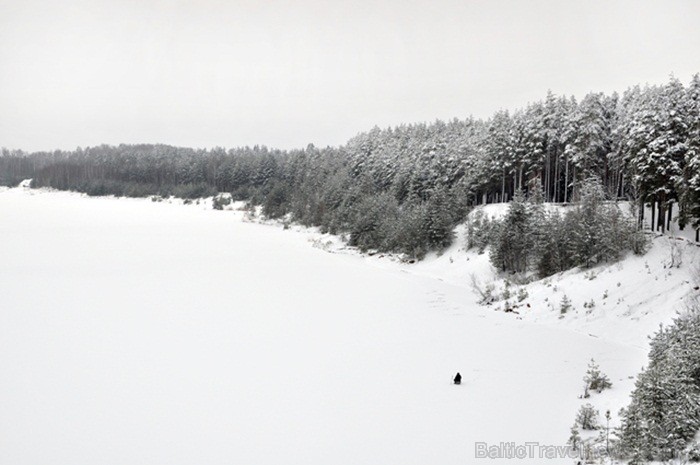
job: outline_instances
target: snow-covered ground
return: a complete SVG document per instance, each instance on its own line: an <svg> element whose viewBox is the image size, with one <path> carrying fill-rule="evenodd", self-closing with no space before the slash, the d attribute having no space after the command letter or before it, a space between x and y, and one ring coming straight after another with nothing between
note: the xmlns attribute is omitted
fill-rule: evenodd
<svg viewBox="0 0 700 465"><path fill-rule="evenodd" d="M15 188L0 192L0 464L313 464L438 464L500 463L504 461L474 458L475 442L564 445L581 399L583 375L592 356L615 383L612 390L589 398L603 413L609 407L616 418L646 357L646 335L673 316L683 296L692 291L689 271L699 249L684 245L684 264L678 269L662 269L667 253L661 238L649 254L589 272L570 272L530 286L518 314L499 312L500 304L480 306L470 284L472 273L484 282L495 280L486 256L461 250L462 240L443 254L412 265L385 257L360 255L344 248L337 238L294 227L290 231L245 221L242 211L212 211L206 203L190 205L134 199L90 198L75 194ZM564 292L572 299L574 309L562 319L548 304L557 305ZM570 459L548 460L537 458L506 463L571 463ZM450 383L457 370L464 376L461 387ZM590 312L582 306L592 298L596 304Z"/></svg>

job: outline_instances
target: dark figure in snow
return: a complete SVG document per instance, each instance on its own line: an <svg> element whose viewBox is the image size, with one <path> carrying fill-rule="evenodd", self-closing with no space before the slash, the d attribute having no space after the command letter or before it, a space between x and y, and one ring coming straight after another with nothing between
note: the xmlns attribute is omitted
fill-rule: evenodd
<svg viewBox="0 0 700 465"><path fill-rule="evenodd" d="M458 372L454 378L454 384L458 385L461 384L461 380L462 378L459 372Z"/></svg>

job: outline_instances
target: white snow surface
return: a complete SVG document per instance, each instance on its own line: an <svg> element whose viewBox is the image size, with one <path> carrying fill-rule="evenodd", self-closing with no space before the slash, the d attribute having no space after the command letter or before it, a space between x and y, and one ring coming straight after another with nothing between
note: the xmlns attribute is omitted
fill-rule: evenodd
<svg viewBox="0 0 700 465"><path fill-rule="evenodd" d="M412 265L387 256L363 256L343 246L338 238L307 229L265 225L247 221L241 211L212 211L207 203L182 206L175 202L86 197L77 194L17 188L0 190L0 464L132 465L145 464L431 464L504 463L498 460L474 459L475 442L565 445L582 393L582 377L592 356L614 383L613 389L588 398L602 413L610 408L614 418L627 401L634 377L647 360L647 336L662 322L669 322L692 289L690 273L699 249L683 242L684 262L679 269L663 269L668 253L664 238L658 238L649 254L589 271L572 271L526 286L529 294L515 314L498 311L504 305L480 306L469 282L472 274L503 287L488 264L488 256L464 250L461 236L450 250ZM559 319L558 303L566 293L575 309ZM505 463L571 463L571 459L549 460L534 458ZM464 376L461 387L450 383L457 370ZM582 305L593 298L596 305L589 313Z"/></svg>

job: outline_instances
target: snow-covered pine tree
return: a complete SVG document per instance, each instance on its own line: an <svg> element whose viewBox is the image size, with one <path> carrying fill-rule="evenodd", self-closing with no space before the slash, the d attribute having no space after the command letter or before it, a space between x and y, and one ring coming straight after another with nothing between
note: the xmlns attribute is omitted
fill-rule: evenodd
<svg viewBox="0 0 700 465"><path fill-rule="evenodd" d="M546 277L569 268L571 263L567 237L568 233L564 220L557 211L545 213L538 238L538 242L535 247L535 254L534 261L537 272L540 277Z"/></svg>
<svg viewBox="0 0 700 465"><path fill-rule="evenodd" d="M591 177L582 182L580 189L580 202L575 209L569 213L575 220L575 227L570 231L574 260L578 264L587 268L600 261L603 250L603 243L606 233L603 214L605 195L602 185L597 177Z"/></svg>
<svg viewBox="0 0 700 465"><path fill-rule="evenodd" d="M622 409L619 413L621 418L621 424L618 430L618 434L621 439L619 444L620 448L620 455L629 460L630 465L641 465L652 459L652 455L649 449L649 444L646 437L646 430L643 425L643 420L638 408L636 405L632 405L627 408Z"/></svg>
<svg viewBox="0 0 700 465"><path fill-rule="evenodd" d="M683 181L681 191L681 210L680 221L683 225L688 224L695 228L700 230L700 74L695 74L692 79L687 89L688 117L689 125L688 129L687 150L685 154L685 164L683 172Z"/></svg>
<svg viewBox="0 0 700 465"><path fill-rule="evenodd" d="M592 177L599 177L604 173L607 165L607 155L609 151L610 139L610 124L605 107L605 97L599 93L592 93L585 96L578 106L573 118L574 134L567 147L571 160L576 172L573 177L573 183Z"/></svg>
<svg viewBox="0 0 700 465"><path fill-rule="evenodd" d="M521 191L517 191L512 201L509 205L507 213L495 229L496 236L491 247L490 258L492 264L500 271L519 273L527 271L533 244L532 223L530 215L530 210Z"/></svg>
<svg viewBox="0 0 700 465"><path fill-rule="evenodd" d="M451 207L446 198L445 194L440 191L434 191L427 203L423 224L424 232L426 239L426 245L431 249L441 250L449 246L453 239L453 224L451 214Z"/></svg>
<svg viewBox="0 0 700 465"><path fill-rule="evenodd" d="M479 254L483 253L486 248L492 241L492 222L482 210L478 210L468 217L467 226L467 249L476 248Z"/></svg>
<svg viewBox="0 0 700 465"><path fill-rule="evenodd" d="M488 138L483 142L489 162L489 171L499 178L500 182L500 194L497 199L502 202L508 200L508 195L510 191L510 186L508 181L512 179L514 151L513 130L513 123L508 111L499 111L488 121Z"/></svg>

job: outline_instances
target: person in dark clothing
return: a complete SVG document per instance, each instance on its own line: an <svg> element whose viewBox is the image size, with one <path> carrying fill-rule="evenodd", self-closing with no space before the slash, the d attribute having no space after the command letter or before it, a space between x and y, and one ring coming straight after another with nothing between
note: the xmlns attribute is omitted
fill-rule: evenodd
<svg viewBox="0 0 700 465"><path fill-rule="evenodd" d="M462 378L459 372L458 372L454 378L454 384L458 385L461 384L461 380Z"/></svg>

